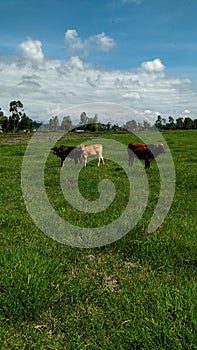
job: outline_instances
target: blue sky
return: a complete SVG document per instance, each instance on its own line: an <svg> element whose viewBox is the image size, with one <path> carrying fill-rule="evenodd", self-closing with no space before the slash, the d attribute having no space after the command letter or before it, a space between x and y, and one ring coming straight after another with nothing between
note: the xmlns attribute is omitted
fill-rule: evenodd
<svg viewBox="0 0 197 350"><path fill-rule="evenodd" d="M21 99L31 118L38 116L43 119L54 113L66 112L67 108L81 103L108 102L116 102L134 110L142 116L144 114L153 120L159 112L165 116L172 114L179 117L181 113L197 118L197 64L197 25L196 21L197 1L193 0L99 0L74 0L70 1L60 0L24 1L26 0L7 0L0 3L1 23L0 50L0 88L5 90L0 98L0 106L5 112L11 99ZM110 117L106 111L106 119ZM38 101L35 105L35 95ZM61 84L57 83L61 78ZM105 119L104 114L101 118Z"/></svg>

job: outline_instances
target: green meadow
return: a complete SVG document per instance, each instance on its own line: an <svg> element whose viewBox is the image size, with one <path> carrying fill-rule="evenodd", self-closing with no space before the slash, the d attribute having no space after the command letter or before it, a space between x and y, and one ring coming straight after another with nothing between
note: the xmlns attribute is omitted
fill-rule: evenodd
<svg viewBox="0 0 197 350"><path fill-rule="evenodd" d="M176 172L176 186L174 198L170 209L164 221L156 231L149 232L148 227L159 197L160 189L160 179L157 164L155 160L146 172L149 189L147 205L139 221L126 235L110 244L94 248L79 248L60 243L45 234L37 227L29 214L24 201L21 185L21 168L30 135L0 135L1 163L1 175L0 180L1 202L0 220L1 224L0 237L1 241L0 268L0 349L79 350L144 350L162 350L197 349L196 270L197 196L197 130L186 130L184 131L164 131L163 136L171 152ZM107 159L104 166L97 167L97 160L93 159L86 167L81 168L79 179L79 189L84 198L89 201L94 201L99 199L98 185L101 180L109 179L114 183L116 194L113 203L101 213L84 213L74 208L66 201L60 185L60 160L50 152L45 165L44 180L47 195L52 206L61 218L81 227L90 227L106 225L119 217L126 207L129 196L129 181L126 172L117 163ZM73 134L69 133L57 144L76 145L94 137L99 137L113 139L125 145L138 139L134 135L127 133L85 134ZM133 168L129 170L129 177L141 172L140 162L136 160ZM29 182L29 192L36 190ZM166 155L160 155L160 160L165 159ZM69 160L72 167L74 161ZM103 153L105 159L105 149Z"/></svg>

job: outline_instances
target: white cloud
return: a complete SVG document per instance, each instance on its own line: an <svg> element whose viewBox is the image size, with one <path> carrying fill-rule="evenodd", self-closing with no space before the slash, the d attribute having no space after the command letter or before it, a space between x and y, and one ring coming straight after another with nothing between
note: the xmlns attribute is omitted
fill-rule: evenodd
<svg viewBox="0 0 197 350"><path fill-rule="evenodd" d="M140 100L140 94L136 92L127 92L129 93L125 93L123 96L123 98L131 100Z"/></svg>
<svg viewBox="0 0 197 350"><path fill-rule="evenodd" d="M42 63L44 59L44 55L42 49L42 45L41 41L37 40L33 40L30 38L27 39L27 40L23 42L18 46L18 50L19 50L23 58L30 62L35 63Z"/></svg>
<svg viewBox="0 0 197 350"><path fill-rule="evenodd" d="M115 43L115 41L104 33L96 34L98 35L91 36L85 40L83 40L79 37L78 32L74 29L70 29L65 32L65 41L69 52L74 55L76 54L83 57L87 56L90 50L94 48L96 48L100 50L105 52L109 51L114 47Z"/></svg>
<svg viewBox="0 0 197 350"><path fill-rule="evenodd" d="M165 67L159 58L157 58L152 61L148 61L144 62L141 64L141 68L146 72L151 73L156 72L154 73L163 72L165 68Z"/></svg>
<svg viewBox="0 0 197 350"><path fill-rule="evenodd" d="M70 61L69 61L71 69L72 68L76 68L80 70L84 69L83 68L83 63L78 56L74 56L72 57L71 57Z"/></svg>
<svg viewBox="0 0 197 350"><path fill-rule="evenodd" d="M20 57L0 57L0 80L1 102L0 106L7 116L9 116L8 106L11 100L21 100L24 106L25 113L33 119L37 119L45 121L53 115L64 113L69 113L74 119L79 121L79 116L82 111L88 112L88 106L91 105L90 116L99 113L99 121L124 122L134 117L139 118L147 117L151 121L156 120L156 116L160 114L165 118L171 115L175 117L182 116L184 111L185 114L196 118L196 108L197 94L192 81L188 79L180 78L176 78L165 75L163 65L160 59L153 60L154 64L150 67L150 63L143 62L145 69L140 68L135 71L128 71L101 69L90 64L84 63L78 55L73 56L68 60L50 60L41 55L41 60L35 60L35 58L40 56L35 53L40 51L33 50L34 54L34 58L33 63L42 61L42 64L33 65L29 63L29 55L26 55L26 48L32 46L26 43L33 43L32 47L41 48L41 42L38 46L31 40L22 45L23 53ZM75 106L75 112L72 114L71 106ZM126 110L133 111L126 114ZM158 67L160 67L159 72L163 74L158 74Z"/></svg>
<svg viewBox="0 0 197 350"><path fill-rule="evenodd" d="M186 114L190 114L190 110L186 109L185 109L183 113Z"/></svg>
<svg viewBox="0 0 197 350"><path fill-rule="evenodd" d="M75 53L76 52L81 52L85 57L87 54L87 41L82 42L82 41L79 36L77 31L74 29L68 29L65 33L65 41L68 46L68 47L70 51Z"/></svg>
<svg viewBox="0 0 197 350"><path fill-rule="evenodd" d="M144 113L147 115L151 115L153 112L151 110L147 109L148 110L144 110Z"/></svg>
<svg viewBox="0 0 197 350"><path fill-rule="evenodd" d="M90 38L90 41L96 42L95 43L99 46L97 47L104 51L110 51L115 45L115 41L111 38L105 35L105 33L102 33L98 34Z"/></svg>

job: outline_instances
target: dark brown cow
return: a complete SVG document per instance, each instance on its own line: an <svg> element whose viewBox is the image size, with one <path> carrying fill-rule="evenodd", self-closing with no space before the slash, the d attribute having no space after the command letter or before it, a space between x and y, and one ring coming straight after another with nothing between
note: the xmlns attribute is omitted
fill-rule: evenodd
<svg viewBox="0 0 197 350"><path fill-rule="evenodd" d="M82 150L80 146L79 147L67 146L62 145L59 147L54 147L51 149L55 155L59 157L61 160L61 167L65 166L64 165L64 162L67 157L70 158L74 159L75 164L77 164L79 159L81 162L81 158Z"/></svg>
<svg viewBox="0 0 197 350"><path fill-rule="evenodd" d="M129 166L132 167L134 159L135 158L141 159L145 160L145 168L149 168L150 166L151 161L153 160L159 155L163 153L165 153L164 145L162 143L154 145L155 144L149 144L129 143L128 146Z"/></svg>

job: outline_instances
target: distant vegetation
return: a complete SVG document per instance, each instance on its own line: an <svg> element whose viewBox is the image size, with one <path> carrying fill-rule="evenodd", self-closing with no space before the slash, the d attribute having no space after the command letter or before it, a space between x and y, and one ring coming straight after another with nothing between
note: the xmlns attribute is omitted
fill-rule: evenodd
<svg viewBox="0 0 197 350"><path fill-rule="evenodd" d="M119 126L118 123L113 124L109 122L105 124L101 123L98 119L98 115L96 113L94 117L87 116L86 112L82 112L80 116L79 124L74 125L69 115L64 116L60 122L57 116L52 116L49 120L49 122L44 124L45 131L53 132L62 131L68 132L69 131L83 131L94 132L119 131L124 130L131 131L136 131L149 130L155 127L161 130L180 130L197 129L197 119L192 119L189 117L180 117L175 119L171 116L168 117L168 120L159 115L154 125L152 125L147 121L139 122L133 119L127 122L123 126ZM12 133L29 132L36 131L42 124L42 122L35 121L28 117L24 111L22 102L18 100L19 101L11 101L10 104L9 111L11 114L9 117L5 116L3 112L0 107L0 131L4 133Z"/></svg>

